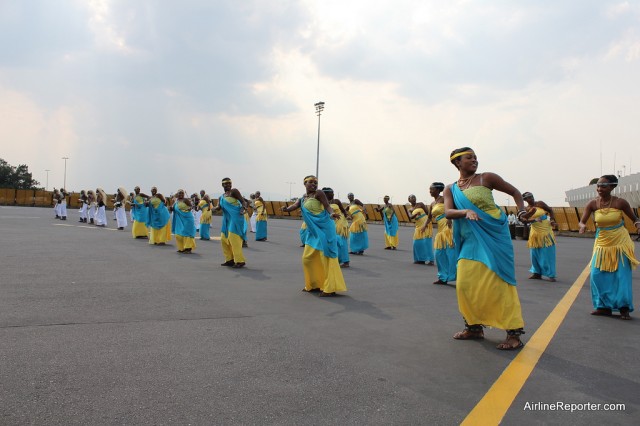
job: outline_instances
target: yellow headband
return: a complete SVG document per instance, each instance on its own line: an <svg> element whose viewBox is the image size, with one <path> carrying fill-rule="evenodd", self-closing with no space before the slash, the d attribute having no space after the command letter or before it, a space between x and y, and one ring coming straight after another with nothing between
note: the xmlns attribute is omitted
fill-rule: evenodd
<svg viewBox="0 0 640 426"><path fill-rule="evenodd" d="M230 179L226 179L221 182L223 183L228 183L226 182L231 183L231 180Z"/></svg>
<svg viewBox="0 0 640 426"><path fill-rule="evenodd" d="M465 151L455 154L450 157L450 161L454 160L454 159L467 154L474 154L474 151L472 150L468 150L466 151Z"/></svg>
<svg viewBox="0 0 640 426"><path fill-rule="evenodd" d="M304 180L304 184L305 184L309 181L312 180L316 180L318 179L314 176L310 176L308 177Z"/></svg>

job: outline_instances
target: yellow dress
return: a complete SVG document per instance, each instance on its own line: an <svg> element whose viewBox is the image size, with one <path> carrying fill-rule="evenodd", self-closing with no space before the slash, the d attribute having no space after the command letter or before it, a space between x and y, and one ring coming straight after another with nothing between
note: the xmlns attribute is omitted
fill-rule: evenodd
<svg viewBox="0 0 640 426"><path fill-rule="evenodd" d="M306 241L302 257L302 261L305 280L305 290L310 291L318 289L325 293L332 293L346 291L347 287L338 261L338 257L326 257L324 251L317 248L324 245L327 241L327 235L314 222L306 224L309 230L309 234ZM323 206L316 198L306 198L303 204L303 216L307 223L309 217L312 219L317 218L324 210ZM335 232L334 223L323 225L333 228L331 232ZM334 238L335 251L337 254L337 242ZM308 211L311 216L306 216ZM327 220L332 220L329 216Z"/></svg>
<svg viewBox="0 0 640 426"><path fill-rule="evenodd" d="M456 290L459 309L467 324L472 325L483 325L508 330L518 329L524 327L520 303L516 287L507 283L495 272L479 261L460 257L457 264L457 273ZM476 186L465 190L464 195L477 207L493 218L498 219L501 215L500 209L496 206L490 189L482 186ZM462 239L460 251L465 249L465 244L474 244L472 239L467 241ZM474 246L474 250L482 250L481 246Z"/></svg>
<svg viewBox="0 0 640 426"><path fill-rule="evenodd" d="M166 224L162 228L156 229L151 226L149 228L149 244L163 244L171 240L171 220L167 220ZM148 207L151 209L158 209L162 203L161 199L157 197L152 197L149 201L150 206ZM162 208L166 210L166 207L162 207Z"/></svg>

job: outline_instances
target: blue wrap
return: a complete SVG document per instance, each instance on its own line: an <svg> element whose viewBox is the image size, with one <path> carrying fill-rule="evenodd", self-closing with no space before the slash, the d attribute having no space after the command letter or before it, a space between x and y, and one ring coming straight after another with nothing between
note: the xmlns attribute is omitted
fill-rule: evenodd
<svg viewBox="0 0 640 426"><path fill-rule="evenodd" d="M136 196L133 198L132 209L132 215L134 221L146 223L148 215L148 207L144 203L144 201L141 196Z"/></svg>
<svg viewBox="0 0 640 426"><path fill-rule="evenodd" d="M221 233L228 238L229 236L229 232L236 234L246 241L246 234L247 226L244 214L240 212L243 208L239 201L237 204L227 201L223 194L219 199L220 206L223 213L221 229Z"/></svg>
<svg viewBox="0 0 640 426"><path fill-rule="evenodd" d="M161 202L156 209L151 204L147 209L147 216L145 222L146 226L155 229L162 229L168 223L171 216L165 204Z"/></svg>
<svg viewBox="0 0 640 426"><path fill-rule="evenodd" d="M468 199L455 182L451 187L453 198L456 208L462 210L467 209L476 212L480 220L475 221L464 218L454 219L454 245L460 249L458 259L465 259L478 261L497 274L502 280L511 285L516 285L513 247L505 213L501 209L499 219L494 218L480 209Z"/></svg>
<svg viewBox="0 0 640 426"><path fill-rule="evenodd" d="M301 205L302 215L307 227L307 231L305 240L305 244L319 251L322 251L325 257L330 258L338 258L337 240L337 236L335 228L335 224L328 212L324 210L318 214L314 214Z"/></svg>
<svg viewBox="0 0 640 426"><path fill-rule="evenodd" d="M173 212L172 227L174 234L179 236L195 238L196 233L195 230L195 223L193 215L191 211L185 212L181 211L178 207L176 202L174 205Z"/></svg>
<svg viewBox="0 0 640 426"><path fill-rule="evenodd" d="M394 211L389 220L384 210L383 212L384 223L385 229L385 233L394 238L397 234L399 226L399 222ZM385 211L386 209L389 207L385 207Z"/></svg>

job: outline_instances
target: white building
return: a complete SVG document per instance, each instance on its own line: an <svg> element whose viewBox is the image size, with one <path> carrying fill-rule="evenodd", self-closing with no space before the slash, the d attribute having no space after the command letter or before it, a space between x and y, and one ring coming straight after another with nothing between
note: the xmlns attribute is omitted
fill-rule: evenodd
<svg viewBox="0 0 640 426"><path fill-rule="evenodd" d="M640 173L636 173L627 176L619 177L618 185L613 191L613 195L627 200L630 204L632 208L636 208L640 207ZM565 191L566 196L565 201L572 207L583 207L591 200L597 197L596 184Z"/></svg>

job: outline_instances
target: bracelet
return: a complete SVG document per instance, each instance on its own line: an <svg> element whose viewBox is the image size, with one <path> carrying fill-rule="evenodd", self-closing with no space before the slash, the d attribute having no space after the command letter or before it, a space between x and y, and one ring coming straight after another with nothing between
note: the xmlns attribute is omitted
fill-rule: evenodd
<svg viewBox="0 0 640 426"><path fill-rule="evenodd" d="M640 220L636 220L638 221L634 222L634 225L640 224Z"/></svg>

